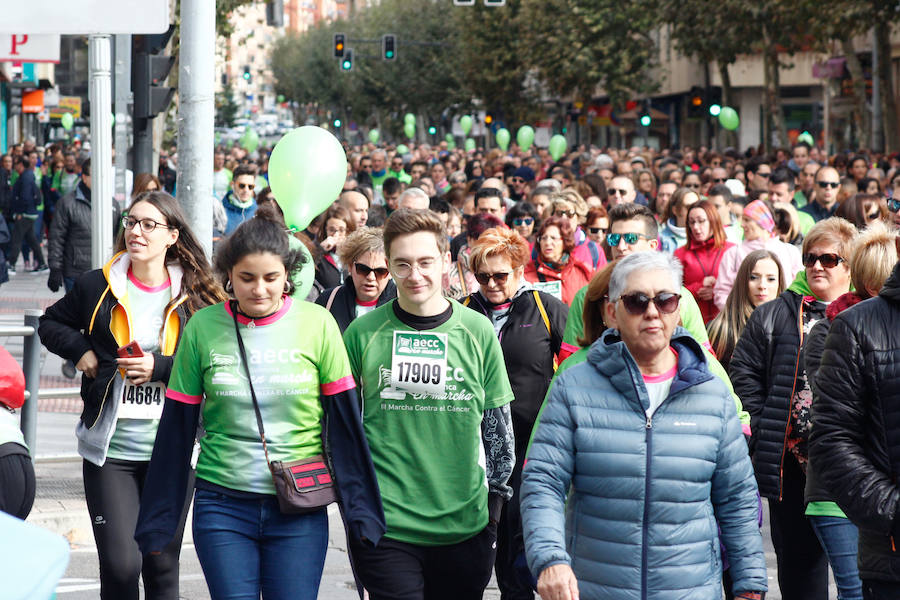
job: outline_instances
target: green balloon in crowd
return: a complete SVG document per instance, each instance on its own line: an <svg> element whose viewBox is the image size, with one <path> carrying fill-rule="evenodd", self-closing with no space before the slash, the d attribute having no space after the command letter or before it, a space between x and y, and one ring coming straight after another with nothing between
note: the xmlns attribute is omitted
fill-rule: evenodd
<svg viewBox="0 0 900 600"><path fill-rule="evenodd" d="M473 118L469 115L465 115L460 118L460 124L464 134L468 135L472 128L473 122Z"/></svg>
<svg viewBox="0 0 900 600"><path fill-rule="evenodd" d="M516 137L517 144L523 151L527 151L531 146L534 140L535 133L533 128L528 125L523 125L518 129Z"/></svg>
<svg viewBox="0 0 900 600"><path fill-rule="evenodd" d="M373 129L369 131L368 137L371 143L376 144L377 144L380 138L380 131L377 129Z"/></svg>
<svg viewBox="0 0 900 600"><path fill-rule="evenodd" d="M720 123L726 130L734 130L738 128L740 123L739 117L736 111L731 107L726 106L721 109L718 118Z"/></svg>
<svg viewBox="0 0 900 600"><path fill-rule="evenodd" d="M496 133L495 138L498 145L501 149L505 151L508 149L511 138L510 132L505 128L500 128Z"/></svg>
<svg viewBox="0 0 900 600"><path fill-rule="evenodd" d="M559 134L555 134L551 139L549 143L549 152L554 161L558 161L565 154L567 147L567 141L565 137Z"/></svg>

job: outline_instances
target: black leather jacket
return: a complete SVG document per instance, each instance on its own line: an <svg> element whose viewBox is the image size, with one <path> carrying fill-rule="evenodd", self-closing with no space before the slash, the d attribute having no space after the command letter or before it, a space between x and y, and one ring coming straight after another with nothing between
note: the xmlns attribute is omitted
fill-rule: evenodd
<svg viewBox="0 0 900 600"><path fill-rule="evenodd" d="M859 527L859 565L861 578L900 582L900 522L897 515L900 492L896 477L900 471L900 264L898 264L878 296L841 312L831 324L817 379L818 398L813 404L813 426L810 444L810 456L815 474L849 518Z"/></svg>

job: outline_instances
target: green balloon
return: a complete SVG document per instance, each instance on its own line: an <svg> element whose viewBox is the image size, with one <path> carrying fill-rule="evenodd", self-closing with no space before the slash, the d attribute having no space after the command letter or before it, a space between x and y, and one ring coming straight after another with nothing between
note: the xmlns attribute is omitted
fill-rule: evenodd
<svg viewBox="0 0 900 600"><path fill-rule="evenodd" d="M347 170L346 156L342 146L335 136L320 127L304 126L293 130L281 138L273 150L269 160L269 182L273 193L284 214L286 226L298 231L304 230L314 218L326 210L338 196L345 182Z"/></svg>
<svg viewBox="0 0 900 600"><path fill-rule="evenodd" d="M369 131L368 137L371 143L376 144L377 144L380 138L380 131L377 129L373 129Z"/></svg>
<svg viewBox="0 0 900 600"><path fill-rule="evenodd" d="M558 161L565 153L567 148L567 141L564 136L557 134L552 137L549 143L549 152L554 161Z"/></svg>
<svg viewBox="0 0 900 600"><path fill-rule="evenodd" d="M464 147L467 152L475 151L476 147L476 143L474 139L472 138L466 138Z"/></svg>
<svg viewBox="0 0 900 600"><path fill-rule="evenodd" d="M527 151L531 146L534 140L535 133L533 128L528 125L523 125L518 129L516 137L517 143L522 150Z"/></svg>
<svg viewBox="0 0 900 600"><path fill-rule="evenodd" d="M401 155L405 155L409 153L409 149L406 145L402 144L399 144L396 149L397 153Z"/></svg>
<svg viewBox="0 0 900 600"><path fill-rule="evenodd" d="M115 118L115 113L111 113L111 126L115 126L116 119Z"/></svg>
<svg viewBox="0 0 900 600"><path fill-rule="evenodd" d="M448 144L455 141L452 133L447 133L445 136L445 140Z"/></svg>
<svg viewBox="0 0 900 600"><path fill-rule="evenodd" d="M411 124L414 126L416 122L416 116L412 113L407 113L404 117L404 124Z"/></svg>
<svg viewBox="0 0 900 600"><path fill-rule="evenodd" d="M292 250L299 250L305 259L300 270L295 273L292 278L292 282L295 288L294 298L301 300L306 299L313 285L315 274L315 264L312 256L308 248L302 242L292 235L289 235L289 245Z"/></svg>
<svg viewBox="0 0 900 600"><path fill-rule="evenodd" d="M496 133L495 138L499 147L505 151L508 149L511 137L510 132L505 128L500 128Z"/></svg>
<svg viewBox="0 0 900 600"><path fill-rule="evenodd" d="M404 132L407 138L412 139L414 138L416 129L414 123L406 123L404 126Z"/></svg>
<svg viewBox="0 0 900 600"><path fill-rule="evenodd" d="M248 127L241 137L239 141L242 147L249 153L255 152L258 147L260 142L259 137L255 130L251 129Z"/></svg>
<svg viewBox="0 0 900 600"><path fill-rule="evenodd" d="M815 146L815 142L813 136L807 130L798 135L797 141L798 143L802 142L806 142L811 147Z"/></svg>
<svg viewBox="0 0 900 600"><path fill-rule="evenodd" d="M736 111L731 107L726 106L721 109L718 118L720 123L726 130L734 130L738 128L740 123L739 117Z"/></svg>
<svg viewBox="0 0 900 600"><path fill-rule="evenodd" d="M70 131L73 127L74 123L74 119L72 114L67 112L61 116L61 125L66 131Z"/></svg>
<svg viewBox="0 0 900 600"><path fill-rule="evenodd" d="M452 141L447 142L447 149L450 150L455 150L457 146L455 141L454 140L450 140Z"/></svg>
<svg viewBox="0 0 900 600"><path fill-rule="evenodd" d="M473 122L472 117L468 115L464 115L464 116L460 118L460 124L464 134L468 135L472 128Z"/></svg>
<svg viewBox="0 0 900 600"><path fill-rule="evenodd" d="M283 94L279 94L277 97L277 101L278 103L282 103L285 102L285 97Z"/></svg>

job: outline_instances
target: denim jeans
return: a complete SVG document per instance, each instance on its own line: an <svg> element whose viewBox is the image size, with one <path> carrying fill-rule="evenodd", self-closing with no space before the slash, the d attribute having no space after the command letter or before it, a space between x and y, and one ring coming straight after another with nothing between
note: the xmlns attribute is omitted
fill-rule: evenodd
<svg viewBox="0 0 900 600"><path fill-rule="evenodd" d="M857 527L847 518L828 516L808 516L809 520L827 555L838 590L838 600L862 600L863 596L861 582L859 576L857 563L858 533Z"/></svg>
<svg viewBox="0 0 900 600"><path fill-rule="evenodd" d="M316 600L323 570L328 540L328 518L326 509L303 515L285 515L280 513L275 496L262 499L244 499L204 489L196 489L194 503L193 532L195 546L207 583L212 600L258 600L261 592L264 600Z"/></svg>

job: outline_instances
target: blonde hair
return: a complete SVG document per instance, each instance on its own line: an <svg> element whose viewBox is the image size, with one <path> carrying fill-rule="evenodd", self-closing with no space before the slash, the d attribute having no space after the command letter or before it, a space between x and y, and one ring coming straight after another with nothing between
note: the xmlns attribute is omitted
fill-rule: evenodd
<svg viewBox="0 0 900 600"><path fill-rule="evenodd" d="M494 256L502 256L509 260L513 269L518 269L529 261L529 249L528 242L513 229L494 227L484 231L472 246L469 260L473 271L478 271L485 260Z"/></svg>
<svg viewBox="0 0 900 600"><path fill-rule="evenodd" d="M575 189L571 187L568 187L550 195L550 203L552 204L558 199L566 200L572 205L577 215L582 219L585 217L589 209L588 205L580 193Z"/></svg>
<svg viewBox="0 0 900 600"><path fill-rule="evenodd" d="M870 297L869 289L880 289L891 273L898 259L896 244L897 233L889 229L887 225L880 221L876 221L860 234L854 245L853 254L850 260L851 280L857 294L864 298Z"/></svg>
<svg viewBox="0 0 900 600"><path fill-rule="evenodd" d="M845 219L838 217L830 217L815 224L805 236L802 246L802 254L808 253L810 248L820 243L831 244L837 246L839 255L847 261L852 257L854 242L858 233L856 227Z"/></svg>
<svg viewBox="0 0 900 600"><path fill-rule="evenodd" d="M339 256L340 260L343 265L352 265L359 257L368 252L377 253L384 253L384 248L383 229L370 227L361 227L349 235L345 240L339 252Z"/></svg>

